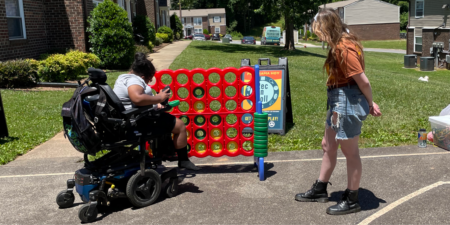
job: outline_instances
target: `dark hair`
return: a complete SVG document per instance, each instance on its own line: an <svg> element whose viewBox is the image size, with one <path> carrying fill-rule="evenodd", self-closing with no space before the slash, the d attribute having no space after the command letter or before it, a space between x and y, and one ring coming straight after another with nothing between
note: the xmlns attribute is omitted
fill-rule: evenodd
<svg viewBox="0 0 450 225"><path fill-rule="evenodd" d="M135 74L139 76L143 76L150 79L153 78L153 77L156 72L156 70L154 66L150 60L148 60L146 54L140 52L135 54L135 59L131 67L131 69Z"/></svg>

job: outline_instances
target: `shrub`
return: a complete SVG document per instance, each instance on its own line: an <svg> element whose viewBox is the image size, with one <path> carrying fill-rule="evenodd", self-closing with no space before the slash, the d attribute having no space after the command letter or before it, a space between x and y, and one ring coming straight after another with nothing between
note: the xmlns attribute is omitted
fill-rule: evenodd
<svg viewBox="0 0 450 225"><path fill-rule="evenodd" d="M158 30L158 34L159 33L167 34L168 38L168 41L166 41L163 37L163 39L165 43L172 42L173 40L173 32L169 27L165 26L161 26Z"/></svg>
<svg viewBox="0 0 450 225"><path fill-rule="evenodd" d="M148 47L151 52L154 47L154 45L150 40L148 43Z"/></svg>
<svg viewBox="0 0 450 225"><path fill-rule="evenodd" d="M175 38L176 36L176 38L178 41L181 37L180 33L176 33Z"/></svg>
<svg viewBox="0 0 450 225"><path fill-rule="evenodd" d="M91 51L100 58L102 67L115 68L128 68L134 59L135 48L133 34L133 29L130 22L128 21L127 12L118 5L110 0L106 0L101 4L100 4L92 11L88 21L90 25L86 32L90 32L89 41L92 44Z"/></svg>
<svg viewBox="0 0 450 225"><path fill-rule="evenodd" d="M140 42L136 36L138 34L142 35L144 38L144 43L148 43L149 41L154 42L156 37L156 30L154 26L151 22L149 18L146 16L141 15L137 15L133 20L133 31L136 38L136 42ZM146 46L149 47L151 46Z"/></svg>
<svg viewBox="0 0 450 225"><path fill-rule="evenodd" d="M158 37L156 37L155 42L155 46L158 46L162 44L164 40L162 38Z"/></svg>
<svg viewBox="0 0 450 225"><path fill-rule="evenodd" d="M143 45L136 45L136 53L140 52L145 54L146 55L150 54L151 52L151 50L147 47Z"/></svg>
<svg viewBox="0 0 450 225"><path fill-rule="evenodd" d="M169 43L170 41L169 36L165 33L158 33L157 32L156 37L162 39L164 43Z"/></svg>
<svg viewBox="0 0 450 225"><path fill-rule="evenodd" d="M181 21L175 12L170 18L170 20L171 28L174 32L179 34L179 37L175 37L178 39L183 38L183 26Z"/></svg>
<svg viewBox="0 0 450 225"><path fill-rule="evenodd" d="M77 79L78 75L82 74L86 74L89 67L98 67L101 62L99 58L95 55L91 53L84 53L77 50L75 51L71 51L65 55L61 54L56 54L49 56L46 60L40 61L37 70L38 75L42 80L52 82L62 82L66 80L73 80Z"/></svg>
<svg viewBox="0 0 450 225"><path fill-rule="evenodd" d="M207 29L203 29L203 34L205 34L209 35L209 31Z"/></svg>
<svg viewBox="0 0 450 225"><path fill-rule="evenodd" d="M10 88L19 87L25 87L32 86L39 82L39 78L36 71L37 67L37 60L25 60L19 59L17 60L12 60L4 62L0 62L0 87Z"/></svg>
<svg viewBox="0 0 450 225"><path fill-rule="evenodd" d="M243 38L243 36L240 32L236 31L233 31L229 34L234 37Z"/></svg>

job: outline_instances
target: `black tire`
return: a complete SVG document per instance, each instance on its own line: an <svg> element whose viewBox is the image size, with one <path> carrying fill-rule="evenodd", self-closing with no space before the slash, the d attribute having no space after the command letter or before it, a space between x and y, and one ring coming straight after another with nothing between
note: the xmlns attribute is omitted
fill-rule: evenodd
<svg viewBox="0 0 450 225"><path fill-rule="evenodd" d="M87 212L90 206L89 204L85 204L79 209L78 214L80 220L85 223L89 223L95 221L97 217L98 213L98 210L96 206L93 213L93 215L89 216L88 217Z"/></svg>
<svg viewBox="0 0 450 225"><path fill-rule="evenodd" d="M66 190L62 190L64 191L59 192L56 198L56 202L60 208L67 208L72 206L74 202L75 198L74 194L73 193Z"/></svg>
<svg viewBox="0 0 450 225"><path fill-rule="evenodd" d="M175 197L178 193L179 187L178 183L179 184L178 178L170 178L170 179L167 185L165 186L164 191L167 197L170 198Z"/></svg>
<svg viewBox="0 0 450 225"><path fill-rule="evenodd" d="M145 207L150 205L156 201L161 191L161 183L162 185L161 179L159 175L156 171L151 169L145 170L146 177L141 176L140 171L139 171L129 179L126 190L126 194L130 202L136 207Z"/></svg>

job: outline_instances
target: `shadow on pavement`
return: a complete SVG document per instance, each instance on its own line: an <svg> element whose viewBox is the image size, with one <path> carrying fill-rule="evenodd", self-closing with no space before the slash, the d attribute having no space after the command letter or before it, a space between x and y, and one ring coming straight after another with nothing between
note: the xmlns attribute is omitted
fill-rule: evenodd
<svg viewBox="0 0 450 225"><path fill-rule="evenodd" d="M360 188L359 191L359 201L361 208L363 211L376 209L380 207L380 203L386 203L386 201L380 198L376 197L374 193L371 191L364 188ZM331 193L330 200L329 198L330 201L339 202L344 191L337 191L339 192L335 192Z"/></svg>
<svg viewBox="0 0 450 225"><path fill-rule="evenodd" d="M206 166L198 166L202 169L194 172L183 170L178 171L179 175L182 179L183 180L187 178L192 178L196 176L196 174L204 174L227 173L234 173L232 174L241 173L254 173L256 177L258 175L257 168L252 164L248 164L244 165L228 165ZM265 177L266 179L276 174L277 172L275 171L271 171L270 169L274 168L274 163L265 163Z"/></svg>
<svg viewBox="0 0 450 225"><path fill-rule="evenodd" d="M325 58L327 56L308 52L297 49L294 51L283 51L282 48L269 46L257 46L259 47L236 44L221 44L219 45L207 45L195 46L193 47L203 51L217 51L231 53L235 53L239 52L246 53L251 53L268 55L272 55L275 57L304 56L312 56L321 58Z"/></svg>

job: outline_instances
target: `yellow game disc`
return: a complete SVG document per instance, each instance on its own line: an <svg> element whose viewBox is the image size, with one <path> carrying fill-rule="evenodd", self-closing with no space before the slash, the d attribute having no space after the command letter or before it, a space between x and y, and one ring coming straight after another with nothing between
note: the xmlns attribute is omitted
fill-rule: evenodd
<svg viewBox="0 0 450 225"><path fill-rule="evenodd" d="M221 143L219 142L214 142L211 144L211 148L214 153L218 153L222 151L223 149L223 147Z"/></svg>
<svg viewBox="0 0 450 225"><path fill-rule="evenodd" d="M190 133L187 129L186 131L187 136L188 140L190 137Z"/></svg>
<svg viewBox="0 0 450 225"><path fill-rule="evenodd" d="M211 130L210 134L213 139L220 139L218 138L222 137L222 132L219 128L215 128Z"/></svg>
<svg viewBox="0 0 450 225"><path fill-rule="evenodd" d="M200 142L196 144L195 149L198 153L204 153L206 150L206 145L204 143Z"/></svg>
<svg viewBox="0 0 450 225"><path fill-rule="evenodd" d="M205 103L201 101L198 101L194 103L194 109L195 111L200 113L204 111L205 109Z"/></svg>
<svg viewBox="0 0 450 225"><path fill-rule="evenodd" d="M236 142L232 141L230 142L228 142L226 146L228 151L233 152L237 151L238 149L238 144Z"/></svg>

